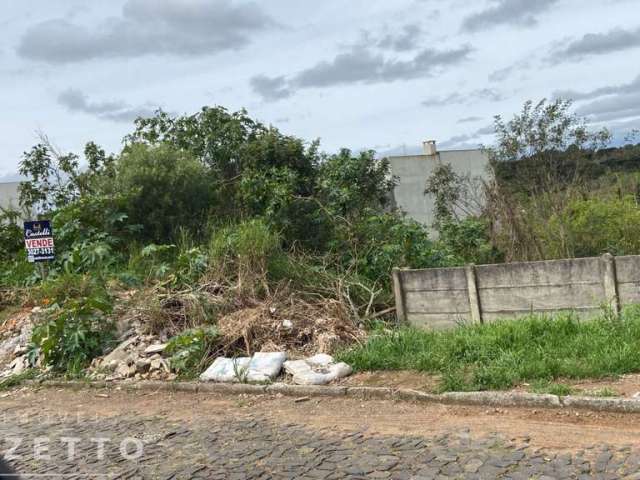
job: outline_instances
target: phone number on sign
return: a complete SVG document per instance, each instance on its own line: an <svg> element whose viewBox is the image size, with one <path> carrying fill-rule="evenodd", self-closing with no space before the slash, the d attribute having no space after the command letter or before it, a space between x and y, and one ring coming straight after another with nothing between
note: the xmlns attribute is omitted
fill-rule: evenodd
<svg viewBox="0 0 640 480"><path fill-rule="evenodd" d="M28 256L47 255L53 255L54 253L54 248L52 247L43 247L41 248L29 248L28 251Z"/></svg>

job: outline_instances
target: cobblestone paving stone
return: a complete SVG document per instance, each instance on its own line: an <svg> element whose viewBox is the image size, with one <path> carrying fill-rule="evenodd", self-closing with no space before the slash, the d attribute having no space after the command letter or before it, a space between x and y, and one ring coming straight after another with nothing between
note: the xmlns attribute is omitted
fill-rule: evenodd
<svg viewBox="0 0 640 480"><path fill-rule="evenodd" d="M640 454L628 448L597 446L572 454L541 451L530 447L527 438L508 441L497 436L475 438L465 431L429 437L377 435L366 431L342 431L334 429L312 429L296 424L276 424L266 418L256 416L236 417L223 420L206 419L196 424L173 422L164 418L122 416L81 419L65 417L28 418L5 411L2 419L2 450L6 451L22 439L9 460L25 478L41 478L45 475L57 474L55 478L170 479L376 479L418 480L437 479L592 479L619 479L640 471ZM69 455L69 438L79 438L73 457ZM120 449L132 458L141 444L143 453L136 459L128 459ZM102 453L98 438L103 439Z"/></svg>

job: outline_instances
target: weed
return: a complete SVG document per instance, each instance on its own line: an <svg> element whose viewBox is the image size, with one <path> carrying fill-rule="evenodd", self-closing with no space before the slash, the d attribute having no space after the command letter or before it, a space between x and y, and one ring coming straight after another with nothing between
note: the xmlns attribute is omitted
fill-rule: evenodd
<svg viewBox="0 0 640 480"><path fill-rule="evenodd" d="M38 371L34 369L27 369L20 373L12 375L6 378L0 380L0 391L9 389L21 385L26 380L34 379Z"/></svg>
<svg viewBox="0 0 640 480"><path fill-rule="evenodd" d="M469 390L506 389L523 382L550 381L560 378L574 379L597 378L640 371L640 351L636 347L640 339L640 310L632 308L624 311L619 320L613 321L605 315L588 321L580 321L573 315L564 313L553 316L532 316L515 320L506 320L488 324L463 326L452 330L438 332L404 328L393 331L379 331L372 334L366 343L340 353L338 358L350 364L357 370L415 370L442 375L441 389L446 390Z"/></svg>
<svg viewBox="0 0 640 480"><path fill-rule="evenodd" d="M589 393L590 396L601 397L616 397L620 395L618 392L611 388L607 387L602 388Z"/></svg>
<svg viewBox="0 0 640 480"><path fill-rule="evenodd" d="M562 383L556 383L544 380L540 381L536 381L532 386L532 391L536 393L553 394L551 395L564 396L571 395L577 392L575 388L569 385Z"/></svg>
<svg viewBox="0 0 640 480"><path fill-rule="evenodd" d="M211 327L193 329L187 330L171 339L168 344L165 352L171 356L169 360L172 369L176 371L181 378L196 378L202 371L214 345L219 335L217 328L210 326Z"/></svg>

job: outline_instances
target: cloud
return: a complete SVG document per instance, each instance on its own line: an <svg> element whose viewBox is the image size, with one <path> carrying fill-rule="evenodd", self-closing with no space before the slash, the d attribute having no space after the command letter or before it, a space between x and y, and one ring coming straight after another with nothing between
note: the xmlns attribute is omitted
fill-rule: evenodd
<svg viewBox="0 0 640 480"><path fill-rule="evenodd" d="M258 75L250 78L250 84L253 90L257 93L264 99L268 101L273 101L289 97L292 93L288 87L287 82L284 76L270 77L263 75Z"/></svg>
<svg viewBox="0 0 640 480"><path fill-rule="evenodd" d="M604 86L596 89L584 92L569 90L554 91L553 98L565 98L577 101L580 105L576 110L576 115L585 116L590 120L596 122L615 121L640 116L640 75L628 83L617 85Z"/></svg>
<svg viewBox="0 0 640 480"><path fill-rule="evenodd" d="M629 49L640 47L640 28L628 30L617 28L605 33L590 33L585 35L581 38L570 42L566 45L553 50L549 58L552 63L559 63L565 61L578 61L588 56L608 54Z"/></svg>
<svg viewBox="0 0 640 480"><path fill-rule="evenodd" d="M408 24L403 26L400 32L396 34L388 34L383 37L377 42L377 46L383 49L392 50L398 52L410 51L416 49L419 45L420 36L422 32L421 26L417 24Z"/></svg>
<svg viewBox="0 0 640 480"><path fill-rule="evenodd" d="M475 32L488 29L500 25L513 25L530 27L537 24L537 16L551 7L559 0L494 0L491 6L485 9L470 15L465 18L462 25L462 30L470 32Z"/></svg>
<svg viewBox="0 0 640 480"><path fill-rule="evenodd" d="M487 100L492 102L496 102L504 99L503 95L495 89L484 88L465 93L456 92L442 97L430 97L420 103L427 107L436 107L454 104L470 104L480 100Z"/></svg>
<svg viewBox="0 0 640 480"><path fill-rule="evenodd" d="M252 3L241 3L223 0L128 0L124 5L120 16L104 19L100 24L93 26L80 25L61 18L38 23L30 27L23 35L17 48L17 53L24 58L55 64L78 62L99 58L132 58L150 55L210 55L221 51L241 48L249 43L255 33L272 27L276 24L263 11L259 5Z"/></svg>
<svg viewBox="0 0 640 480"><path fill-rule="evenodd" d="M470 116L468 117L464 117L458 120L457 122L458 124L467 123L471 123L482 120L483 118L484 117L474 116Z"/></svg>
<svg viewBox="0 0 640 480"><path fill-rule="evenodd" d="M252 78L250 82L253 90L267 100L274 100L288 96L298 90L310 88L322 88L341 85L386 83L409 80L429 76L447 67L458 64L467 59L472 47L467 45L446 50L427 48L417 51L408 59L389 58L379 51L356 45L351 47L348 51L336 55L332 60L320 62L288 78L259 75Z"/></svg>
<svg viewBox="0 0 640 480"><path fill-rule="evenodd" d="M633 80L626 84L607 86L584 92L573 90L560 90L553 93L553 98L556 99L558 98L569 99L576 101L587 100L609 95L616 95L640 92L640 75Z"/></svg>
<svg viewBox="0 0 640 480"><path fill-rule="evenodd" d="M461 149L466 148L477 148L481 145L479 141L481 137L494 134L495 130L493 125L487 125L467 134L461 134L453 136L440 144L441 148L457 148Z"/></svg>
<svg viewBox="0 0 640 480"><path fill-rule="evenodd" d="M79 90L70 88L60 93L57 100L59 104L65 107L72 112L78 112L92 115L102 119L117 122L131 122L139 117L149 117L154 115L158 108L150 105L132 106L122 101L115 101L93 102L89 100L88 96Z"/></svg>

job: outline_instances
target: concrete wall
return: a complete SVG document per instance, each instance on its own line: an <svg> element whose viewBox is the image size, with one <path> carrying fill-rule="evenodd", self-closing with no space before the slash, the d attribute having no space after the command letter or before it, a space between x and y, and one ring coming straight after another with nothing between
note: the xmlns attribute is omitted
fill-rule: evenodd
<svg viewBox="0 0 640 480"><path fill-rule="evenodd" d="M478 322L489 322L502 318L511 318L530 313L549 313L568 310L577 312L581 317L588 317L599 313L603 305L609 304L615 311L621 306L640 303L640 256L619 256L605 255L601 257L449 268L417 270L394 270L394 285L398 318L415 326L434 329L451 328L461 323Z"/></svg>
<svg viewBox="0 0 640 480"><path fill-rule="evenodd" d="M395 205L405 211L409 217L429 226L433 223L433 216L434 204L432 196L424 194L427 179L430 177L437 165L442 164L450 164L455 172L462 175L469 174L482 177L486 176L487 156L480 150L461 150L441 151L433 155L421 155L393 156L389 157L392 174L398 177L398 183L393 192Z"/></svg>

